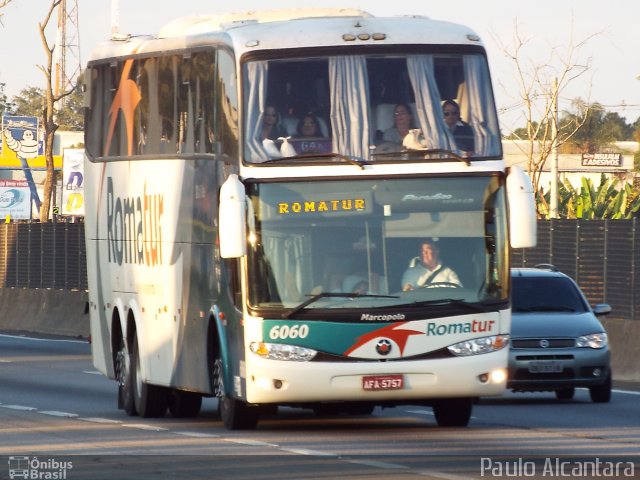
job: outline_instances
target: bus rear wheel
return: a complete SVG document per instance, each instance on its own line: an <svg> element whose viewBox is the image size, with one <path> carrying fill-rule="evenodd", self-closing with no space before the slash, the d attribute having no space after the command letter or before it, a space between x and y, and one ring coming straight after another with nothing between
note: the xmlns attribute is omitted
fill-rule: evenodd
<svg viewBox="0 0 640 480"><path fill-rule="evenodd" d="M134 336L133 341L131 359L131 390L132 390L135 409L139 416L147 418L164 416L166 412L168 404L168 388L149 384L143 381L141 377L139 350L137 336Z"/></svg>
<svg viewBox="0 0 640 480"><path fill-rule="evenodd" d="M134 399L132 388L131 375L131 357L127 347L126 342L122 336L120 336L115 361L115 368L116 378L118 385L118 408L124 409L128 416L132 416L136 415Z"/></svg>
<svg viewBox="0 0 640 480"><path fill-rule="evenodd" d="M448 398L435 400L432 406L435 418L439 427L464 427L468 425L471 415L473 403L473 398Z"/></svg>

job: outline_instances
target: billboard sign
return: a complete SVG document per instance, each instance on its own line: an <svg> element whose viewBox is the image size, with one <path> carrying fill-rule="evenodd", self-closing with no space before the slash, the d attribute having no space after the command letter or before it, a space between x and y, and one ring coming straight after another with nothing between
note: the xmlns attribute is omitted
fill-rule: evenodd
<svg viewBox="0 0 640 480"><path fill-rule="evenodd" d="M44 153L44 140L42 132L39 127L38 117L18 116L3 115L2 119L2 148L0 151L0 168L19 169L46 169L46 161ZM62 157L59 155L54 155L54 168L59 169L62 167Z"/></svg>
<svg viewBox="0 0 640 480"><path fill-rule="evenodd" d="M612 167L622 167L622 153L595 153L591 154L587 153L582 153L582 166Z"/></svg>
<svg viewBox="0 0 640 480"><path fill-rule="evenodd" d="M84 149L70 149L64 149L63 156L63 172L62 195L62 215L84 215L84 174L83 169Z"/></svg>
<svg viewBox="0 0 640 480"><path fill-rule="evenodd" d="M27 181L21 180L0 180L0 215L2 219L21 220L27 220L31 218L31 192Z"/></svg>

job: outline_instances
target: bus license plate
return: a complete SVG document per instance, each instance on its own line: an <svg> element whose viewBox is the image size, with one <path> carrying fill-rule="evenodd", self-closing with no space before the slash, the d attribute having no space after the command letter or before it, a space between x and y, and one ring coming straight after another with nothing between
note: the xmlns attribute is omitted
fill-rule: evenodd
<svg viewBox="0 0 640 480"><path fill-rule="evenodd" d="M402 389L404 385L403 379L403 375L374 375L370 376L362 376L362 382L363 390L370 391L391 390Z"/></svg>
<svg viewBox="0 0 640 480"><path fill-rule="evenodd" d="M558 373L562 372L563 368L561 362L551 361L539 361L535 362L531 362L529 365L529 373Z"/></svg>

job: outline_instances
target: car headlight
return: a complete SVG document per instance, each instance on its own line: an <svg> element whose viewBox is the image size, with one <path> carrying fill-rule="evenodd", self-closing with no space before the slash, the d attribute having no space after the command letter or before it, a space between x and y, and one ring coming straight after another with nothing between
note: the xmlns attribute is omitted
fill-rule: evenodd
<svg viewBox="0 0 640 480"><path fill-rule="evenodd" d="M282 344L259 342L252 342L249 347L253 353L263 358L272 360L293 361L310 361L316 356L317 352L316 350L298 346Z"/></svg>
<svg viewBox="0 0 640 480"><path fill-rule="evenodd" d="M606 333L596 333L594 334L581 336L576 339L576 347L590 348L597 349L602 348L606 346L608 342L607 335Z"/></svg>
<svg viewBox="0 0 640 480"><path fill-rule="evenodd" d="M468 356L488 353L502 349L509 345L509 335L495 335L493 336L485 337L468 340L454 344L448 347L448 350L456 356Z"/></svg>

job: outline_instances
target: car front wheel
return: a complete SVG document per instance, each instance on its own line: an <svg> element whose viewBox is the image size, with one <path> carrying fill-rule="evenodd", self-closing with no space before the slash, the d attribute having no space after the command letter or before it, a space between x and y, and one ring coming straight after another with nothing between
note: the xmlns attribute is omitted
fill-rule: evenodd
<svg viewBox="0 0 640 480"><path fill-rule="evenodd" d="M611 373L609 373L605 382L603 385L591 387L589 388L590 396L591 400L596 403L608 403L611 399L612 382Z"/></svg>

